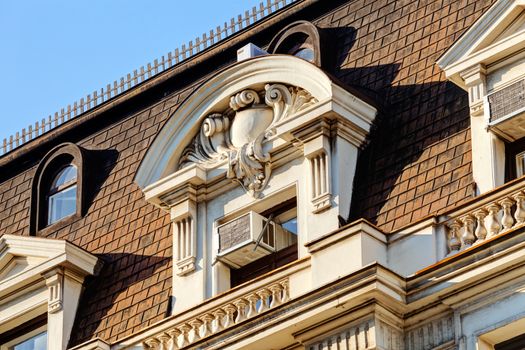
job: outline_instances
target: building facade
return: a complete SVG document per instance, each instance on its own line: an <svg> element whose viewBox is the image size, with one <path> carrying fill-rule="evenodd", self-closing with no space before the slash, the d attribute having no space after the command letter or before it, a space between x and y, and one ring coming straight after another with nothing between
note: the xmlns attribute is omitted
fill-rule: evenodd
<svg viewBox="0 0 525 350"><path fill-rule="evenodd" d="M525 348L525 183L525 1L519 0L415 1L301 0L268 2L194 40L190 44L104 88L4 142L0 162L0 349L262 349L393 349L483 349L508 350Z"/></svg>

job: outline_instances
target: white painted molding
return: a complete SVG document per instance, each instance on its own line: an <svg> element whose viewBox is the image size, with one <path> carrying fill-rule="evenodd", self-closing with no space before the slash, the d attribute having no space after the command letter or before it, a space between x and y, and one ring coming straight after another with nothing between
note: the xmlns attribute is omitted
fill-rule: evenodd
<svg viewBox="0 0 525 350"><path fill-rule="evenodd" d="M493 40L498 39L497 34L501 33L524 8L524 0L499 0L489 8L485 14L473 24L469 30L450 48L438 59L437 63L445 72L448 78L464 89L467 89L459 74L465 70L479 63L487 64L508 54L512 51L523 47L523 35L522 30L516 33L500 40L494 43Z"/></svg>
<svg viewBox="0 0 525 350"><path fill-rule="evenodd" d="M213 112L226 109L231 97L243 90L250 88L263 87L268 83L279 83L297 87L305 90L322 105L328 101L332 101L325 112L341 113L355 124L357 128L368 132L377 112L375 108L357 98L338 86L320 69L307 61L288 55L269 55L240 62L226 69L205 82L191 94L164 126L149 149L139 168L135 180L139 185L143 189L176 171L183 148L188 145L196 134L206 116Z"/></svg>
<svg viewBox="0 0 525 350"><path fill-rule="evenodd" d="M97 270L98 258L86 251L66 241L23 236L3 235L0 239L0 309L2 313L0 320L0 333L8 330L34 318L47 311L48 315L47 331L48 335L48 348L65 350L69 339L82 289L82 284L85 276L96 274Z"/></svg>

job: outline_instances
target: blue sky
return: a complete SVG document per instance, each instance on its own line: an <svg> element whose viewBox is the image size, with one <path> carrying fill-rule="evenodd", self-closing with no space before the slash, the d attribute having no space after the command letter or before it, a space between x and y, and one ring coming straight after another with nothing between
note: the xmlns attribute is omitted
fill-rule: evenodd
<svg viewBox="0 0 525 350"><path fill-rule="evenodd" d="M147 1L131 0L0 0L0 66L2 70L0 77L0 143L6 137L55 112L94 91L161 56L230 19L259 4L260 0L200 0L196 1L166 0Z"/></svg>

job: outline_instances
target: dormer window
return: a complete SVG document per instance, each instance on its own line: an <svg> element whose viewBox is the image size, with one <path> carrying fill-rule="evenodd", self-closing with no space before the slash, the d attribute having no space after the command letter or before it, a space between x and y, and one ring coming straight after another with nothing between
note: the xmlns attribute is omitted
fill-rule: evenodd
<svg viewBox="0 0 525 350"><path fill-rule="evenodd" d="M84 156L82 150L74 144L66 143L55 148L45 156L37 168L33 181L32 192L30 233L36 236L41 230L53 231L81 217L83 212L84 201L83 196L84 179L83 170Z"/></svg>
<svg viewBox="0 0 525 350"><path fill-rule="evenodd" d="M76 212L77 184L77 167L70 164L62 168L55 177L49 190L47 204L48 208L47 213L47 224L50 225L64 218L74 214Z"/></svg>
<svg viewBox="0 0 525 350"><path fill-rule="evenodd" d="M282 29L272 40L267 51L273 54L288 54L303 59L320 67L322 66L321 34L321 33L317 27L311 23L306 21L297 21ZM328 42L322 44L327 44Z"/></svg>
<svg viewBox="0 0 525 350"><path fill-rule="evenodd" d="M314 55L314 50L310 47L300 47L292 54L297 57L298 57L310 62L314 62L315 54Z"/></svg>
<svg viewBox="0 0 525 350"><path fill-rule="evenodd" d="M309 255L305 244L339 228L340 218L346 218L350 210L354 173L359 150L365 141L377 112L376 108L334 83L318 64L321 59L310 62L293 55L297 54L309 59L311 51L302 49L312 47L316 58L318 54L318 31L312 24L300 22L287 29L290 35L276 37L268 52L275 53L241 61L203 83L175 112L166 123L145 156L135 178L149 202L169 212L172 223L173 251L173 315L243 283L264 278L265 273L277 268L285 270L284 266Z"/></svg>

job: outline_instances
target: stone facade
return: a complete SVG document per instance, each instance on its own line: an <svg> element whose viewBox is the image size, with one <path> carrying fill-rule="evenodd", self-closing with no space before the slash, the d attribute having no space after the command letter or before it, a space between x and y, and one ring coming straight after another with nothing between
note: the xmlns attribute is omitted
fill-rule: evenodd
<svg viewBox="0 0 525 350"><path fill-rule="evenodd" d="M97 276L87 277L69 340L70 348L99 337L99 348L208 348L224 348L263 349L273 326L277 345L291 349L471 349L476 331L488 333L487 344L499 338L494 329L462 325L460 320L484 313L464 300L475 296L446 284L453 268L442 265L446 258L457 270L473 268L477 259L497 260L483 252L481 245L504 253L506 238L520 245L522 196L521 183L514 182L499 193L479 197L472 169L471 120L468 93L449 81L436 62L492 6L494 0L460 1L388 1L338 1L325 2L300 1L269 18L257 22L236 36L172 69L165 77L154 77L144 89L131 90L128 96L117 97L99 111L95 109L0 158L0 235L30 236L31 184L40 159L62 142L72 142L85 149L98 168L91 176L86 211L81 218L61 225L55 230L38 232L42 238L66 240L96 256L104 263ZM151 188L137 184L137 172L164 128L192 99L203 85L236 64L235 50L248 41L266 49L277 32L297 20L309 21L331 38L331 59L321 67L338 88L344 89L347 104L353 97L377 110L370 129L356 145L355 180L346 187L328 186L329 180L319 180L325 187L301 202L302 190L296 190L298 205L311 206L309 220L320 217L336 207L334 200L351 192L351 203L340 204L329 225L308 221L308 230L320 233L299 239L299 260L231 290L221 285L209 285L201 281L220 279L225 270L213 266L199 278L204 287L194 287L192 279L204 270L211 248L203 248L202 223L210 221L198 203L204 203L203 182L216 192L231 190L233 183L216 190L215 186L223 179L202 180L196 175L185 182L186 189L150 195ZM327 179L353 160L342 159L333 141L345 132L331 118L292 132L287 145L275 143L271 176L269 159L258 158L264 180L256 173L245 183L246 172L229 165L237 180L254 199L267 188L285 183L287 166L300 168L303 157L309 170L318 167ZM514 215L516 224L502 225L485 239L473 231L477 213L489 214L491 204L494 208L493 220ZM205 154L200 163L216 160L207 170L244 150L245 143L225 151ZM196 225L187 231L188 250L177 255L173 243L182 221ZM218 101L214 113L233 113L244 109L242 96L228 106ZM197 302L177 310L177 286L196 297ZM375 300L379 308L359 316L351 299L368 307L364 300ZM319 306L309 322L295 317L295 313L308 314L318 293ZM373 292L360 290L374 272L378 282ZM309 96L309 102L289 114L302 112L323 101ZM198 134L193 134L185 145L203 147ZM345 312L331 304L330 293L337 295ZM522 285L505 280L507 290L518 290ZM225 201L224 221L238 209L227 211L231 202ZM346 282L360 284L351 297ZM418 302L434 304L435 314L425 309ZM497 270L491 276L506 278L508 272ZM498 299L503 305L513 297L511 293ZM436 286L427 286L427 280L437 276ZM374 263L389 267L377 273ZM263 104L251 98L249 106ZM471 259L472 266L467 267L462 259ZM429 321L418 318L428 312ZM217 151L222 144L210 142ZM406 254L416 255L413 263Z"/></svg>

